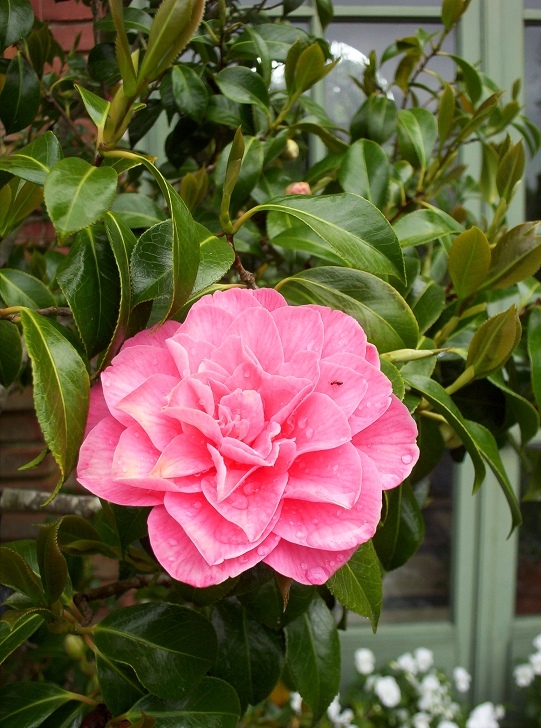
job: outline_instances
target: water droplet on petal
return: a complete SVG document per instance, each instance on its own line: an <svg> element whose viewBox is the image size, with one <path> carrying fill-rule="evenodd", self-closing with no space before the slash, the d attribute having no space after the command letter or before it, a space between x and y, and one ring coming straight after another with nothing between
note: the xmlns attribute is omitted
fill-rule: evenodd
<svg viewBox="0 0 541 728"><path fill-rule="evenodd" d="M295 525L294 522L295 521L290 520L289 523L289 525L293 526Z"/></svg>
<svg viewBox="0 0 541 728"><path fill-rule="evenodd" d="M306 536L305 532L301 531L297 531L295 535L296 537L297 538L303 540Z"/></svg>
<svg viewBox="0 0 541 728"><path fill-rule="evenodd" d="M169 539L168 543L172 546L176 546L178 543L179 542L175 539Z"/></svg>
<svg viewBox="0 0 541 728"><path fill-rule="evenodd" d="M111 383L109 379L104 379L102 376L102 381L105 386L109 387Z"/></svg>
<svg viewBox="0 0 541 728"><path fill-rule="evenodd" d="M192 349L191 347L191 351L190 349L192 355L196 355L197 351L197 350L194 346Z"/></svg>
<svg viewBox="0 0 541 728"><path fill-rule="evenodd" d="M300 562L300 566L302 569L306 569L307 565L306 563L302 562Z"/></svg>
<svg viewBox="0 0 541 728"><path fill-rule="evenodd" d="M245 378L249 378L250 376L250 372L251 371L248 370L244 371L244 376Z"/></svg>
<svg viewBox="0 0 541 728"><path fill-rule="evenodd" d="M336 558L338 562L340 562L344 561L345 558L343 554L339 553L340 554L336 554Z"/></svg>
<svg viewBox="0 0 541 728"><path fill-rule="evenodd" d="M249 556L246 554L242 554L239 559L240 563L247 563L249 560Z"/></svg>
<svg viewBox="0 0 541 728"><path fill-rule="evenodd" d="M336 512L336 516L339 517L341 517L343 515L343 511L341 510L337 510Z"/></svg>
<svg viewBox="0 0 541 728"><path fill-rule="evenodd" d="M335 474L338 470L338 465L334 465L332 469Z"/></svg>
<svg viewBox="0 0 541 728"><path fill-rule="evenodd" d="M307 418L300 418L298 421L298 427L302 429L303 429L306 427L307 423Z"/></svg>
<svg viewBox="0 0 541 728"><path fill-rule="evenodd" d="M135 432L134 434L135 438L139 438L140 435L139 432Z"/></svg>
<svg viewBox="0 0 541 728"><path fill-rule="evenodd" d="M128 469L126 465L122 465L122 472L126 473Z"/></svg>
<svg viewBox="0 0 541 728"><path fill-rule="evenodd" d="M204 406L205 402L205 400L201 398L200 400L199 398L199 405Z"/></svg>
<svg viewBox="0 0 541 728"><path fill-rule="evenodd" d="M410 464L412 461L412 456L408 454L403 454L405 455L402 455L401 459L404 464Z"/></svg>
<svg viewBox="0 0 541 728"><path fill-rule="evenodd" d="M306 577L310 583L315 584L320 584L326 581L328 574L327 570L320 566L316 566L309 569L306 573Z"/></svg>
<svg viewBox="0 0 541 728"><path fill-rule="evenodd" d="M267 554L267 549L264 547L261 546L257 548L257 554L261 556L266 556Z"/></svg>
<svg viewBox="0 0 541 728"><path fill-rule="evenodd" d="M311 439L314 433L313 429L310 427L309 426L306 430L305 434L308 439Z"/></svg>
<svg viewBox="0 0 541 728"><path fill-rule="evenodd" d="M198 509L202 508L202 503L198 501L193 503L192 502L192 507Z"/></svg>

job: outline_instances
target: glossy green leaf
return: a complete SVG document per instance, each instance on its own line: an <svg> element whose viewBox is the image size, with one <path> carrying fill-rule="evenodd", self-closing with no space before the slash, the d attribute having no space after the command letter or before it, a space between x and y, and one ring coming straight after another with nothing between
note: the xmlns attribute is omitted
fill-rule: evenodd
<svg viewBox="0 0 541 728"><path fill-rule="evenodd" d="M27 309L22 309L21 316L26 346L32 363L35 409L45 440L61 471L62 481L69 475L75 465L82 440L87 416L89 392L89 378L85 365L77 352L62 333L61 327L49 320Z"/></svg>
<svg viewBox="0 0 541 728"><path fill-rule="evenodd" d="M219 88L224 95L231 100L241 104L253 104L267 113L268 112L269 102L268 90L261 76L245 67L237 66L233 66L224 69L217 74L214 79Z"/></svg>
<svg viewBox="0 0 541 728"><path fill-rule="evenodd" d="M110 102L100 97L81 86L74 84L82 99L86 110L89 116L98 129L103 129L111 106Z"/></svg>
<svg viewBox="0 0 541 728"><path fill-rule="evenodd" d="M326 65L325 60L325 56L319 43L315 42L303 49L296 61L294 70L291 90L297 94L302 93L308 90L316 83L325 77L336 65L338 60Z"/></svg>
<svg viewBox="0 0 541 728"><path fill-rule="evenodd" d="M444 455L446 449L444 440L440 430L440 423L426 417L419 417L417 422L418 432L417 442L420 452L419 458L409 478L410 482L414 485L428 476L438 464Z"/></svg>
<svg viewBox="0 0 541 728"><path fill-rule="evenodd" d="M342 139L335 135L331 129L318 123L307 121L307 120L298 122L290 127L291 130L297 131L316 136L325 144L330 153L337 154L347 152L348 146Z"/></svg>
<svg viewBox="0 0 541 728"><path fill-rule="evenodd" d="M379 144L386 142L396 131L398 118L398 113L395 101L384 95L371 94L352 118L350 129L352 141L362 138L369 139Z"/></svg>
<svg viewBox="0 0 541 728"><path fill-rule="evenodd" d="M444 85L444 89L440 97L438 112L438 129L440 141L440 145L443 145L447 139L453 126L455 110L455 95L453 90L449 83L445 82Z"/></svg>
<svg viewBox="0 0 541 728"><path fill-rule="evenodd" d="M285 627L287 650L287 667L293 679L295 687L312 710L314 723L319 720L338 691L340 679L340 647L337 629L332 615L321 597L316 596L307 611Z"/></svg>
<svg viewBox="0 0 541 728"><path fill-rule="evenodd" d="M348 266L348 261L335 253L323 239L310 227L302 223L297 223L287 228L271 238L271 244L275 247L296 251L303 251L315 257L335 265L344 266ZM269 217L274 214L270 213Z"/></svg>
<svg viewBox="0 0 541 728"><path fill-rule="evenodd" d="M62 705L73 699L73 694L53 683L43 682L28 682L24 681L6 685L0 688L0 722L4 728L38 728L46 718Z"/></svg>
<svg viewBox="0 0 541 728"><path fill-rule="evenodd" d="M333 19L334 15L334 11L333 4L331 0L316 0L316 8L318 16L319 21L323 30L324 30Z"/></svg>
<svg viewBox="0 0 541 728"><path fill-rule="evenodd" d="M295 27L286 23L265 23L257 25L257 32L265 41L272 59L278 62L285 62L289 51L292 45L300 38L308 42L308 34L304 30Z"/></svg>
<svg viewBox="0 0 541 728"><path fill-rule="evenodd" d="M510 535L514 529L522 523L522 519L520 507L502 461L495 438L489 430L477 422L468 421L468 426L470 431L475 438L483 457L493 472L501 487L510 509L512 520Z"/></svg>
<svg viewBox="0 0 541 728"><path fill-rule="evenodd" d="M534 308L530 314L528 322L528 352L530 360L532 387L535 398L539 408L541 409L541 312L541 308Z"/></svg>
<svg viewBox="0 0 541 728"><path fill-rule="evenodd" d="M499 164L496 179L497 187L500 197L508 202L512 200L517 185L523 177L526 161L524 147L521 140L504 155Z"/></svg>
<svg viewBox="0 0 541 728"><path fill-rule="evenodd" d="M42 187L15 177L13 177L7 185L0 189L0 236L4 237L17 227L20 222L28 215L32 213L41 203L43 198L43 189Z"/></svg>
<svg viewBox="0 0 541 728"><path fill-rule="evenodd" d="M342 164L339 169L338 178L345 192L357 194L371 202L381 210L385 207L389 197L389 187L390 169L386 153L378 144L370 140L360 140L353 143L346 154Z"/></svg>
<svg viewBox="0 0 541 728"><path fill-rule="evenodd" d="M124 29L147 34L152 24L152 18L148 13L141 9L130 6L123 8L123 13ZM116 29L112 16L107 15L94 23L94 27L99 30L114 32Z"/></svg>
<svg viewBox="0 0 541 728"><path fill-rule="evenodd" d="M384 492L384 496L386 500L386 517L384 523L380 525L373 539L374 547L380 562L386 571L390 571L400 567L410 559L418 549L424 538L425 529L424 522L420 509L410 484L406 481L398 487Z"/></svg>
<svg viewBox="0 0 541 728"><path fill-rule="evenodd" d="M455 62L460 69L466 90L470 100L475 105L480 99L483 92L483 84L479 73L473 66L460 56L449 54L449 55Z"/></svg>
<svg viewBox="0 0 541 728"><path fill-rule="evenodd" d="M381 610L383 597L382 588L382 577L377 555L372 542L368 541L360 546L346 564L345 564L328 580L327 585L331 592L340 602L346 608L369 619L375 634Z"/></svg>
<svg viewBox="0 0 541 728"><path fill-rule="evenodd" d="M129 720L134 722L141 717L141 712L157 719L160 728L177 728L184 726L191 728L236 728L240 713L240 707L237 695L232 687L224 681L214 678L206 677L186 698L163 701L153 696L146 696L133 706L128 713Z"/></svg>
<svg viewBox="0 0 541 728"><path fill-rule="evenodd" d="M442 386L430 378L424 376L405 374L402 370L406 383L415 390L423 395L427 401L431 404L436 412L444 416L448 423L453 428L468 452L473 462L475 474L474 481L474 492L480 487L487 473L475 435L470 429L468 424L458 408Z"/></svg>
<svg viewBox="0 0 541 728"><path fill-rule="evenodd" d="M42 525L39 530L37 540L37 554L41 578L46 598L49 604L52 604L60 599L66 585L68 574L67 562L62 554L58 545L58 531L61 524L61 519L54 523L46 525Z"/></svg>
<svg viewBox="0 0 541 728"><path fill-rule="evenodd" d="M494 373L502 367L509 358L520 340L521 332L521 325L517 310L514 303L508 310L493 316L483 323L475 333L470 343L465 368L472 367L476 378L482 378Z"/></svg>
<svg viewBox="0 0 541 728"><path fill-rule="evenodd" d="M537 234L539 222L526 222L511 229L498 241L492 252L492 263L484 287L491 288L502 288L510 286L534 274L541 264L541 235Z"/></svg>
<svg viewBox="0 0 541 728"><path fill-rule="evenodd" d="M329 244L332 250L349 263L351 267L372 273L391 274L404 281L404 263L399 243L389 223L376 207L366 200L356 195L345 193L319 197L295 195L278 198L252 209L252 213L259 210L275 211L285 213L294 217L310 227Z"/></svg>
<svg viewBox="0 0 541 728"><path fill-rule="evenodd" d="M95 627L94 636L98 650L110 659L125 662L133 668L140 682L153 694L166 699L172 695L181 696L188 694L198 685L215 659L217 646L215 633L210 623L197 612L171 604L147 603L119 610L109 615Z"/></svg>
<svg viewBox="0 0 541 728"><path fill-rule="evenodd" d="M177 107L180 112L196 121L200 121L208 103L208 93L207 88L197 73L191 68L184 64L174 65L171 71L171 75L172 93Z"/></svg>
<svg viewBox="0 0 541 728"><path fill-rule="evenodd" d="M218 238L213 235L203 228L201 232L200 253L201 257L196 279L193 286L192 295L206 288L226 274L233 264L235 256L232 247L222 238Z"/></svg>
<svg viewBox="0 0 541 728"><path fill-rule="evenodd" d="M123 83L123 88L128 96L135 96L137 86L136 77L137 75L134 66L130 48L124 24L124 20L123 5L121 0L111 0L110 4L110 8L116 31L116 38L115 49L118 66Z"/></svg>
<svg viewBox="0 0 541 728"><path fill-rule="evenodd" d="M7 135L22 130L34 121L40 102L40 94L39 79L36 73L24 56L18 52L8 66L3 87L0 94L0 119L4 126Z"/></svg>
<svg viewBox="0 0 541 728"><path fill-rule="evenodd" d="M31 3L27 0L3 0L0 4L0 54L8 47L30 33L32 29L34 18L34 13Z"/></svg>
<svg viewBox="0 0 541 728"><path fill-rule="evenodd" d="M437 321L445 306L445 290L433 280L420 276L415 279L411 290L406 299L417 321L421 333L425 332Z"/></svg>
<svg viewBox="0 0 541 728"><path fill-rule="evenodd" d="M244 137L237 131L243 141L242 148L235 149L235 142L224 149L216 170L216 184L218 188L223 187L223 194L225 202L230 194L230 205L231 217L235 216L241 206L249 196L262 174L264 158L264 149L261 141L255 137Z"/></svg>
<svg viewBox="0 0 541 728"><path fill-rule="evenodd" d="M0 664L16 649L32 636L43 623L43 617L37 614L30 614L20 620L11 630L5 622L0 622Z"/></svg>
<svg viewBox="0 0 541 728"><path fill-rule="evenodd" d="M467 6L465 0L443 0L441 15L443 24L446 29L450 29L460 18Z"/></svg>
<svg viewBox="0 0 541 728"><path fill-rule="evenodd" d="M45 182L45 200L48 212L57 231L62 238L97 221L112 205L116 193L117 183L117 174L113 168L105 166L96 167L79 158L71 157L60 161L52 168Z"/></svg>
<svg viewBox="0 0 541 728"><path fill-rule="evenodd" d="M41 602L44 593L40 581L22 555L6 546L0 546L0 583L13 589L20 592L31 599L33 603L38 604Z"/></svg>
<svg viewBox="0 0 541 728"><path fill-rule="evenodd" d="M282 636L252 618L237 600L227 599L217 603L212 611L211 620L218 638L218 655L212 671L214 675L225 680L234 687L238 695L243 709L249 704L255 705L268 696L276 684L281 673L285 659L285 647Z"/></svg>
<svg viewBox="0 0 541 728"><path fill-rule="evenodd" d="M120 283L116 261L103 226L93 225L77 234L68 254L59 267L57 273L57 280L66 298L89 358L102 351L110 341L114 331L118 316L120 297Z"/></svg>
<svg viewBox="0 0 541 728"><path fill-rule="evenodd" d="M48 131L34 139L30 144L7 156L0 159L0 169L33 183L43 185L51 167L62 158L62 151L58 140L52 132Z"/></svg>
<svg viewBox="0 0 541 728"><path fill-rule="evenodd" d="M437 208L431 207L432 208L419 210L405 215L397 220L393 227L396 234L402 247L407 247L425 244L448 234L462 233L465 229L449 215Z"/></svg>
<svg viewBox="0 0 541 728"><path fill-rule="evenodd" d="M457 295L461 300L477 292L487 277L491 262L491 251L489 243L484 233L478 228L474 226L458 235L450 248L448 265L451 278Z"/></svg>
<svg viewBox="0 0 541 728"><path fill-rule="evenodd" d="M167 219L167 217L159 205L151 198L141 193L121 193L115 197L111 210L119 218L130 228L147 228L152 226Z"/></svg>
<svg viewBox="0 0 541 728"><path fill-rule="evenodd" d="M296 582L291 583L287 605L284 612L284 599L276 577L270 579L262 584L253 587L239 596L240 601L254 619L272 629L278 630L307 610L314 596L316 588L312 586L302 585Z"/></svg>
<svg viewBox="0 0 541 728"><path fill-rule="evenodd" d="M55 298L48 288L40 281L33 276L17 269L4 268L0 270L0 296L7 306L25 306L29 308L46 308L52 306L56 306Z"/></svg>
<svg viewBox="0 0 541 728"><path fill-rule="evenodd" d="M22 346L21 339L17 327L8 321L0 321L0 384L4 387L9 387L16 379L20 370L22 361Z"/></svg>
<svg viewBox="0 0 541 728"><path fill-rule="evenodd" d="M80 724L88 710L88 708L82 703L69 702L59 708L53 713L41 724L40 728L80 728Z"/></svg>
<svg viewBox="0 0 541 728"><path fill-rule="evenodd" d="M389 284L370 274L337 267L320 267L304 271L280 282L276 287L288 300L295 304L319 304L343 311L357 320L365 331L369 340L374 343L380 352L390 351L402 348L416 348L419 336L417 323L413 314L404 300Z"/></svg>
<svg viewBox="0 0 541 728"><path fill-rule="evenodd" d="M535 407L526 399L512 389L505 381L501 372L497 372L489 377L489 381L504 393L507 403L515 418L519 426L521 433L521 443L523 447L537 434L540 426L540 421L539 414ZM531 339L530 332L528 332L528 345L530 345ZM535 334L532 345L535 347Z"/></svg>
<svg viewBox="0 0 541 728"><path fill-rule="evenodd" d="M101 538L100 534L88 520L80 516L73 515L69 515L62 518L57 534L57 541L59 546L63 552L73 555L77 555L90 552L102 552L106 550L106 547ZM111 553L109 548L106 553Z"/></svg>
<svg viewBox="0 0 541 728"><path fill-rule="evenodd" d="M426 168L430 163L434 146L437 138L438 131L436 118L433 113L423 108L414 108L410 110L401 110L398 115L398 144L401 155L415 168Z"/></svg>
<svg viewBox="0 0 541 728"><path fill-rule="evenodd" d="M405 385L399 369L393 364L385 359L381 358L380 361L381 370L391 382L394 394L401 400L403 400L405 395Z"/></svg>
<svg viewBox="0 0 541 728"><path fill-rule="evenodd" d="M98 652L96 656L96 668L102 699L114 715L120 715L129 709L133 704L148 693L137 678L133 669L124 663L113 660Z"/></svg>

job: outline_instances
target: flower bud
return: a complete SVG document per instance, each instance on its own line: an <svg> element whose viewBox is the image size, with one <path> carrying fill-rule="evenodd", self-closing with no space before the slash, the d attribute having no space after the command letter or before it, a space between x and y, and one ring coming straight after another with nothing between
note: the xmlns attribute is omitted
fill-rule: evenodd
<svg viewBox="0 0 541 728"><path fill-rule="evenodd" d="M300 182L296 182L289 185L285 190L285 194L290 194L307 195L311 194L311 190L310 186L307 182L301 181Z"/></svg>
<svg viewBox="0 0 541 728"><path fill-rule="evenodd" d="M291 161L297 159L299 155L299 148L298 143L291 139L288 139L284 150L281 155L282 160L287 161Z"/></svg>
<svg viewBox="0 0 541 728"><path fill-rule="evenodd" d="M64 646L67 654L72 660L79 661L83 659L86 655L86 651L87 649L83 639L79 635L67 634L64 640Z"/></svg>

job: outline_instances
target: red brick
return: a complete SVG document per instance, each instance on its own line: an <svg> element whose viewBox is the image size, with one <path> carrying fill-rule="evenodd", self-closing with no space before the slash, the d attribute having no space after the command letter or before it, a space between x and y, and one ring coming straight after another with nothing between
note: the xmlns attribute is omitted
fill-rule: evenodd
<svg viewBox="0 0 541 728"><path fill-rule="evenodd" d="M82 52L89 51L94 45L93 27L91 23L61 23L53 22L50 27L55 38L64 50L70 50L73 46L76 36L81 33L81 37L78 46L78 51Z"/></svg>
<svg viewBox="0 0 541 728"><path fill-rule="evenodd" d="M90 8L86 6L81 2L76 2L72 0L65 2L54 2L54 0L31 0L35 15L41 20L60 21L74 21L92 19L92 14Z"/></svg>

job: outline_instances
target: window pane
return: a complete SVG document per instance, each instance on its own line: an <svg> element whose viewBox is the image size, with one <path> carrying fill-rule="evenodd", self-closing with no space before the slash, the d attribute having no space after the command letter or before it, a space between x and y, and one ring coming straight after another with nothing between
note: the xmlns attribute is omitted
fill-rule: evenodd
<svg viewBox="0 0 541 728"><path fill-rule="evenodd" d="M516 589L516 615L523 615L541 614L541 500L528 500L522 502L521 508L523 523L519 529L518 563ZM526 448L526 453L533 467L532 474L523 478L522 487L522 493L532 497L538 496L541 491L541 445Z"/></svg>
<svg viewBox="0 0 541 728"><path fill-rule="evenodd" d="M524 5L526 9L541 9L541 0L525 0L525 4Z"/></svg>
<svg viewBox="0 0 541 728"><path fill-rule="evenodd" d="M336 6L351 6L353 5L360 8L368 6L375 7L373 6L383 7L387 6L412 7L441 7L441 0L371 0L336 0L334 4Z"/></svg>
<svg viewBox="0 0 541 728"><path fill-rule="evenodd" d="M541 129L541 25L528 25L525 30L525 94L526 106L525 111L526 115L537 127ZM541 215L541 157L539 153L534 159L528 161L526 176L527 192L527 202L526 219L531 220L539 219ZM541 7L540 0L537 7Z"/></svg>
<svg viewBox="0 0 541 728"><path fill-rule="evenodd" d="M325 80L326 98L325 108L333 120L341 126L348 127L351 118L364 100L365 96L349 77L361 78L364 70L364 58L374 49L380 58L382 52L398 38L414 34L421 24L409 22L394 22L390 23L362 21L358 22L334 22L329 27L325 36L332 44L331 48L334 55L343 58L336 68ZM450 58L436 57L429 64L428 68L448 79L454 77L454 65ZM395 57L385 63L380 73L383 82L391 83L401 57ZM453 33L446 40L443 47L445 52L455 53L455 37ZM435 79L432 75L421 74L418 81L434 88ZM441 29L441 25L436 23L423 22L422 27L428 32L436 32ZM391 92L399 104L402 98L401 92L394 87ZM428 98L428 94L420 89L419 94L420 103L424 103Z"/></svg>

